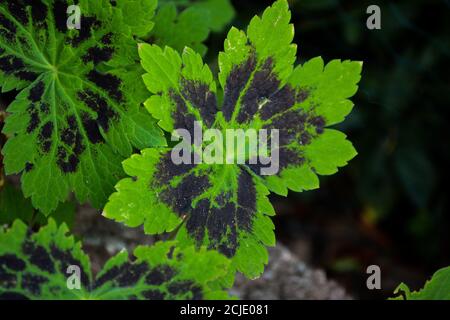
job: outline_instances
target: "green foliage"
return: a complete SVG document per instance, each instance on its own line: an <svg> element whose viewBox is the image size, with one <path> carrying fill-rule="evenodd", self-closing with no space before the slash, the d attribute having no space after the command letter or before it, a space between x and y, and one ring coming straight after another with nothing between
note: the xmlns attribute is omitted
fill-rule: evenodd
<svg viewBox="0 0 450 320"><path fill-rule="evenodd" d="M32 226L45 226L50 218L40 211L33 208L31 201L28 199L24 198L22 191L8 183L1 188L0 189L0 225L11 225L17 218L26 224ZM65 223L69 228L73 227L75 216L76 205L74 201L65 201L67 202L60 203L57 208L53 211L51 216L53 220L55 220L58 225Z"/></svg>
<svg viewBox="0 0 450 320"><path fill-rule="evenodd" d="M30 222L32 218L34 213L34 209L32 206L31 201L24 199L23 195L21 191L6 183L0 190L0 225L11 224L15 219L19 219L25 222Z"/></svg>
<svg viewBox="0 0 450 320"><path fill-rule="evenodd" d="M215 164L175 165L171 158L171 148L143 149L140 155L134 155L123 163L124 170L131 177L120 181L104 210L104 215L132 227L144 224L145 231L151 234L177 230L177 240L186 245L206 246L219 251L232 259L232 271L237 269L252 278L261 274L268 258L266 246L275 245L274 226L269 216L275 213L267 197L270 191L286 196L288 189L295 191L311 190L319 186L317 175L331 175L357 154L344 134L327 127L343 121L354 105L347 99L356 93L361 70L362 62L334 60L325 65L321 58L315 58L294 68L297 46L291 43L294 33L287 2L283 0L276 2L259 17L254 17L250 23L246 33L235 28L229 31L223 52L219 54L219 82L224 92L223 103L219 109L216 94L216 83L208 66L204 64L200 55L186 47L181 56L168 46L162 49L156 45L143 44L138 47L142 65L147 73L143 77L145 84L152 95L144 104L163 130L186 129L192 133L194 121L202 121L205 127L218 129L224 134L226 129L280 129L280 171L272 176L261 176L258 165L219 165ZM228 158L227 151L223 150L223 158Z"/></svg>
<svg viewBox="0 0 450 320"><path fill-rule="evenodd" d="M229 263L226 258L215 252L202 249L198 251L193 248L179 249L174 241L160 242L150 247L139 246L135 250L135 261L129 261L127 252L123 251L108 261L94 280L91 273L89 257L81 250L81 243L75 241L73 236L67 236L67 227L63 225L58 227L52 219L47 226L42 228L36 233L31 233L21 221L17 220L9 230L0 230L0 299L130 299L220 299L228 297L226 293L220 290L210 288L209 284L224 276ZM80 275L81 285L80 289L69 289L68 283L75 284L66 270L72 265L80 266Z"/></svg>
<svg viewBox="0 0 450 320"><path fill-rule="evenodd" d="M68 30L66 24L67 17L66 10L73 1L51 0L33 2L33 7L26 0L0 3L0 82L3 92L14 89L21 90L7 111L11 114L7 117L3 132L10 136L3 150L6 174L22 173L22 188L26 197L31 197L34 206L47 214L56 208L59 202L65 200L69 191L74 191L79 202L91 201L95 207L102 207L113 186L122 173L120 163L123 158L131 154L132 149L165 144L164 138L152 119L140 106L145 98L145 87L137 80L141 76L142 70L137 63L136 37L148 34L154 24L151 20L157 0L117 1L114 7L108 1L81 1L81 29Z"/></svg>
<svg viewBox="0 0 450 320"><path fill-rule="evenodd" d="M194 2L182 0L174 1L167 0L159 1L159 7L154 19L155 25L151 33L152 42L161 46L169 46L181 52L186 45L202 55L206 54L207 48L202 42L208 37L210 30L217 32L220 31L230 22L234 15L234 10L229 1L230 0L203 0Z"/></svg>
<svg viewBox="0 0 450 320"><path fill-rule="evenodd" d="M426 282L424 287L420 290L411 292L409 288L406 284L402 283L396 288L394 293L398 296L394 299L419 300L450 300L450 267L446 267L441 269L434 273L434 274L430 280Z"/></svg>

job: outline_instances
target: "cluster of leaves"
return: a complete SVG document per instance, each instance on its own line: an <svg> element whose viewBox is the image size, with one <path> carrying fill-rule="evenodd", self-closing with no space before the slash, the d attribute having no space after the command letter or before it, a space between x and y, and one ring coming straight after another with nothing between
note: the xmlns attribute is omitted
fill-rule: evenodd
<svg viewBox="0 0 450 320"><path fill-rule="evenodd" d="M150 247L142 246L137 247L134 252L135 259L131 262L126 251L121 252L109 260L95 278L91 274L89 257L81 250L81 244L75 241L73 236L67 236L68 229L64 224L60 227L52 220L36 233L31 233L23 222L17 220L9 230L0 230L0 299L151 299L155 300L172 299L223 299L229 296L217 287L216 281L225 274L229 263L226 258L216 252L189 248L179 249L174 241L159 242ZM80 288L74 288L77 284L76 280L71 281L69 275L74 272L73 266L80 268Z"/></svg>
<svg viewBox="0 0 450 320"><path fill-rule="evenodd" d="M0 83L3 92L21 90L14 101L8 108L9 115L2 131L10 137L3 150L6 174L22 173L22 188L26 197L31 197L33 206L48 214L73 191L80 202L90 201L97 209L103 206L115 183L123 174L120 165L121 160L130 155L133 149L165 145L166 141L152 118L141 106L146 98L146 90L140 79L143 72L138 62L137 43L142 39L149 38L162 45L169 44L179 48L189 45L205 49L200 43L208 36L210 29L218 30L232 18L234 12L227 1L202 1L177 15L175 4L163 3L153 18L157 4L157 0L124 1L88 1L42 0L36 1L21 0L0 3ZM72 4L79 4L82 14L81 29L68 30L66 9ZM210 22L219 10L224 10L224 20ZM197 26L199 21L204 22L191 31L186 25ZM172 31L180 36L173 37Z"/></svg>
<svg viewBox="0 0 450 320"><path fill-rule="evenodd" d="M155 17L151 19L157 7L156 0L79 1L83 12L82 29L67 30L65 9L74 1L52 0L0 2L0 81L3 91L21 90L9 108L4 131L9 137L3 151L7 174L22 173L22 187L24 195L31 198L33 206L48 214L73 191L79 202L89 201L96 207L101 207L112 192L112 187L123 175L120 162L136 149L142 151L123 161L123 169L130 177L119 181L104 210L104 216L134 227L142 225L148 235L176 231L176 243L164 242L149 248L139 247L135 252L136 262L129 262L125 252L110 260L96 279L92 279L88 259L71 237L65 237L66 227L57 228L54 221L35 235L28 234L23 223L15 222L11 230L2 234L0 281L3 297L52 298L57 297L70 298L74 294L64 289L67 265L80 265L83 270L83 289L75 294L77 298L215 298L224 296L219 284L230 286L236 270L251 278L259 276L268 260L266 246L275 245L274 227L270 216L276 214L267 197L270 191L284 196L291 190L299 192L319 187L318 175L332 175L357 154L344 134L328 127L343 121L354 105L348 98L356 94L362 62L334 60L325 65L320 56L294 68L297 47L292 42L294 30L286 0L278 0L260 16L252 19L246 32L232 28L226 38L224 51L219 54L218 89L212 72L202 59L206 49L201 43L210 31L222 28L234 14L227 1L205 0L185 8L189 1L162 1ZM186 128L192 134L194 121L202 121L206 129L276 129L280 130L279 157L279 173L264 177L250 157L241 165L186 164L174 165L163 132ZM225 159L230 156L224 149L221 155ZM163 280L155 284L155 273ZM144 39L157 44L144 44Z"/></svg>
<svg viewBox="0 0 450 320"><path fill-rule="evenodd" d="M394 293L397 297L393 299L406 300L450 300L450 266L441 269L435 272L431 279L425 283L424 288L418 291L411 291L406 284L402 283L397 287Z"/></svg>
<svg viewBox="0 0 450 320"><path fill-rule="evenodd" d="M204 64L200 55L187 47L181 55L171 48L145 44L138 46L142 65L147 73L143 77L145 85L153 95L145 102L145 106L165 131L171 132L176 129L187 129L193 137L193 121L202 121L204 127L219 129L225 134L226 129L280 129L279 158L280 171L274 176L260 176L260 166L251 164L248 158L245 165L173 164L170 148L151 148L142 150L140 155L134 155L123 163L125 172L131 177L119 182L104 211L104 215L133 227L143 224L146 232L152 234L178 230L177 238L180 242L215 249L232 259L232 271L238 270L252 278L261 274L268 258L266 246L275 244L274 226L269 216L275 213L267 197L270 191L286 196L288 189L295 191L311 190L319 186L317 175L330 175L357 154L343 133L326 127L342 121L354 106L348 98L356 92L362 64L357 62L334 60L325 65L320 56L294 68L297 47L291 43L294 33L293 25L289 24L290 14L286 1L277 1L260 16L253 18L246 32L232 28L225 41L225 50L219 54L219 82L224 93L222 106L218 106L216 83L208 66ZM224 159L230 156L223 150Z"/></svg>

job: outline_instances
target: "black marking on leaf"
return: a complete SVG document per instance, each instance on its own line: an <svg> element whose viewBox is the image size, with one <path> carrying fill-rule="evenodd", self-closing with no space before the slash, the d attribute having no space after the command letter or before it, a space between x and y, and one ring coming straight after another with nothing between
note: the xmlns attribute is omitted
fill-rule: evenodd
<svg viewBox="0 0 450 320"><path fill-rule="evenodd" d="M209 200L203 199L197 203L195 208L192 209L190 217L187 219L186 226L188 232L193 239L195 239L198 244L201 243L205 233L205 227L207 223L208 219L210 204Z"/></svg>
<svg viewBox="0 0 450 320"><path fill-rule="evenodd" d="M42 143L40 145L41 150L44 154L49 152L51 148L51 142L52 144L51 140L44 140L46 141L42 141Z"/></svg>
<svg viewBox="0 0 450 320"><path fill-rule="evenodd" d="M0 58L0 69L7 74L11 74L15 73L19 70L23 69L25 66L22 60L16 57L9 55L5 56Z"/></svg>
<svg viewBox="0 0 450 320"><path fill-rule="evenodd" d="M173 257L173 255L175 248L175 246L171 246L167 254L167 258L170 259L174 258Z"/></svg>
<svg viewBox="0 0 450 320"><path fill-rule="evenodd" d="M28 1L32 2L31 9L32 18L34 23L38 24L42 24L44 22L46 18L48 13L48 9L46 4L42 2L42 0L30 0Z"/></svg>
<svg viewBox="0 0 450 320"><path fill-rule="evenodd" d="M34 165L32 163L28 162L25 164L25 172L29 172L33 169Z"/></svg>
<svg viewBox="0 0 450 320"><path fill-rule="evenodd" d="M101 286L107 282L110 281L114 280L117 276L119 276L122 271L122 268L117 266L115 266L113 267L107 271L101 276L96 279L93 286L95 288L97 288Z"/></svg>
<svg viewBox="0 0 450 320"><path fill-rule="evenodd" d="M4 266L11 270L17 271L21 271L25 269L26 265L24 261L13 254L6 254L1 256L0 257L0 266Z"/></svg>
<svg viewBox="0 0 450 320"><path fill-rule="evenodd" d="M83 138L81 134L77 125L76 119L74 115L71 115L66 118L68 125L68 127L61 130L60 137L61 141L69 148L70 148L77 157L86 149L83 143Z"/></svg>
<svg viewBox="0 0 450 320"><path fill-rule="evenodd" d="M215 200L216 205L212 205L208 199L203 199L199 201L194 209L192 209L186 223L186 228L191 237L196 240L197 245L201 244L205 235L206 229L210 245L209 248L218 250L221 253L228 257L232 257L235 253L238 247L238 230L250 232L252 228L252 223L256 210L256 190L251 176L247 171L242 170L238 177L237 205L232 201L230 192L219 194Z"/></svg>
<svg viewBox="0 0 450 320"><path fill-rule="evenodd" d="M310 90L306 88L301 88L297 91L296 96L296 103L301 103L303 102L308 98L310 94Z"/></svg>
<svg viewBox="0 0 450 320"><path fill-rule="evenodd" d="M27 25L29 20L26 9L26 5L23 1L19 1L16 0L12 1L7 1L9 11L14 17L14 18L22 24Z"/></svg>
<svg viewBox="0 0 450 320"><path fill-rule="evenodd" d="M113 35L110 31L110 33L108 33L102 37L101 41L104 45L108 45L112 44L112 39Z"/></svg>
<svg viewBox="0 0 450 320"><path fill-rule="evenodd" d="M296 135L296 133L288 130L286 129L282 129L280 130L279 131L279 146L286 146L290 144L291 142L295 141Z"/></svg>
<svg viewBox="0 0 450 320"><path fill-rule="evenodd" d="M82 269L82 265L80 261L74 257L72 255L70 251L64 251L56 246L53 243L50 247L50 252L51 256L54 260L59 262L59 269L61 273L66 274L67 269L70 265L74 265L78 266ZM85 288L89 288L90 284L90 281L87 275L89 274L86 271L82 270L81 275L81 283Z"/></svg>
<svg viewBox="0 0 450 320"><path fill-rule="evenodd" d="M238 245L238 230L242 230L250 232L252 227L252 220L256 210L256 190L251 177L246 171L242 171L239 175L238 182L237 201L237 205L232 201L230 192L219 194L215 200L216 205L212 205L208 199L203 199L199 201L194 209L192 209L186 223L186 228L191 237L196 241L197 245L201 245L206 229L210 244L209 248L218 250L221 253L228 257L232 257L236 252Z"/></svg>
<svg viewBox="0 0 450 320"><path fill-rule="evenodd" d="M49 152L52 144L53 125L54 124L50 121L43 125L40 131L38 138L38 142L41 148L42 152L47 153Z"/></svg>
<svg viewBox="0 0 450 320"><path fill-rule="evenodd" d="M84 112L83 114L82 112L82 121L84 129L91 143L95 144L98 143L102 143L104 142L104 138L101 134L97 121L91 118L91 117L88 113Z"/></svg>
<svg viewBox="0 0 450 320"><path fill-rule="evenodd" d="M185 174L192 170L196 166L193 164L186 164L182 163L178 165L174 164L171 158L171 152L169 151L161 156L160 160L157 165L154 177L156 181L162 185L164 185L175 177Z"/></svg>
<svg viewBox="0 0 450 320"><path fill-rule="evenodd" d="M45 102L41 102L40 105L40 111L43 113L48 115L50 112L50 106L49 104Z"/></svg>
<svg viewBox="0 0 450 320"><path fill-rule="evenodd" d="M27 110L30 116L30 120L27 127L27 133L31 133L38 127L40 123L40 119L38 110L36 109L35 105L31 105Z"/></svg>
<svg viewBox="0 0 450 320"><path fill-rule="evenodd" d="M64 1L59 1L59 0L54 2L53 7L53 15L55 23L56 29L60 32L64 33L68 31L67 28L67 3ZM82 29L86 28L85 27L84 24ZM83 17L83 24L85 23Z"/></svg>
<svg viewBox="0 0 450 320"><path fill-rule="evenodd" d="M120 102L123 98L122 92L120 90L120 86L122 82L119 78L111 74L107 73L103 74L96 71L97 70L92 70L87 74L87 78L101 88L108 92L111 97Z"/></svg>
<svg viewBox="0 0 450 320"><path fill-rule="evenodd" d="M102 48L98 46L96 46L88 49L87 53L82 57L83 62L87 63L91 61L96 65L97 64L108 61L112 58L114 51L114 49L109 47L104 47Z"/></svg>
<svg viewBox="0 0 450 320"><path fill-rule="evenodd" d="M12 288L16 287L17 283L17 279L16 274L7 272L1 264L0 267L0 282L1 286L9 289Z"/></svg>
<svg viewBox="0 0 450 320"><path fill-rule="evenodd" d="M269 129L267 130L275 129L279 130L279 147L285 146L289 144L294 141L298 133L304 132L307 117L302 110L291 110L276 116L275 116L269 124L264 126L264 129Z"/></svg>
<svg viewBox="0 0 450 320"><path fill-rule="evenodd" d="M147 275L145 279L145 282L149 285L160 285L170 280L177 274L176 270L171 267L167 265L160 265L151 269L149 273Z"/></svg>
<svg viewBox="0 0 450 320"><path fill-rule="evenodd" d="M10 42L14 41L16 33L16 27L14 23L3 15L4 14L0 13L0 28L0 35L4 37Z"/></svg>
<svg viewBox="0 0 450 320"><path fill-rule="evenodd" d="M234 110L238 101L240 94L245 87L250 77L256 66L256 58L254 53L252 53L247 60L239 65L233 67L226 80L222 110L225 120L230 121Z"/></svg>
<svg viewBox="0 0 450 320"><path fill-rule="evenodd" d="M170 284L169 283L168 289L169 293L176 297L176 296L183 295L187 295L185 294L190 293L193 295L189 298L192 300L201 300L203 299L203 295L201 287L200 287L193 282L189 280L180 280L182 281L177 281Z"/></svg>
<svg viewBox="0 0 450 320"><path fill-rule="evenodd" d="M97 113L97 117L96 121L101 128L106 132L109 130L109 119L117 119L118 115L107 103L107 101L99 95L87 89L86 91L78 93L78 97L93 111Z"/></svg>
<svg viewBox="0 0 450 320"><path fill-rule="evenodd" d="M286 147L281 147L273 151L279 153L279 169L280 171L292 165L300 165L304 163L305 159L295 151ZM259 162L255 164L246 164L247 167L256 174L259 175L261 174L261 169L268 166L267 165L263 165Z"/></svg>
<svg viewBox="0 0 450 320"><path fill-rule="evenodd" d="M68 154L65 148L59 145L57 155L57 161L56 159L57 164L64 173L71 173L75 172L79 162L79 158L74 154Z"/></svg>
<svg viewBox="0 0 450 320"><path fill-rule="evenodd" d="M123 266L122 273L117 279L118 285L121 287L131 287L135 285L141 278L144 273L148 270L148 266L146 263L142 263L136 264L127 263Z"/></svg>
<svg viewBox="0 0 450 320"><path fill-rule="evenodd" d="M177 93L172 90L169 94L171 98L175 103L176 107L172 113L172 117L174 120L174 129L187 129L193 138L194 134L194 122L197 120L193 114L189 113L185 102L183 98Z"/></svg>
<svg viewBox="0 0 450 320"><path fill-rule="evenodd" d="M29 256L29 261L34 265L40 269L54 274L55 270L53 262L45 248L30 241L26 240L22 247L24 253Z"/></svg>
<svg viewBox="0 0 450 320"><path fill-rule="evenodd" d="M203 192L210 186L210 182L207 175L196 176L195 173L191 173L184 178L176 187L169 187L161 192L160 196L162 200L166 203L170 204L173 210L179 214L180 216L186 214L191 207L193 200Z"/></svg>
<svg viewBox="0 0 450 320"><path fill-rule="evenodd" d="M232 257L235 253L238 245L237 241L236 218L237 209L235 203L229 202L223 207L218 208L212 207L206 226L210 243L209 249L217 249L221 253L228 257Z"/></svg>
<svg viewBox="0 0 450 320"><path fill-rule="evenodd" d="M29 100L33 102L37 102L41 99L44 92L45 87L43 82L41 81L39 81L30 91L28 97Z"/></svg>
<svg viewBox="0 0 450 320"><path fill-rule="evenodd" d="M173 294L174 295L181 295L190 292L191 288L194 284L192 281L188 280L183 280L181 281L176 281L169 284L168 289L169 293Z"/></svg>
<svg viewBox="0 0 450 320"><path fill-rule="evenodd" d="M28 71L19 71L15 73L15 76L22 80L29 81L34 81L39 75L36 73Z"/></svg>
<svg viewBox="0 0 450 320"><path fill-rule="evenodd" d="M232 193L230 192L225 192L218 195L215 200L216 202L219 206L223 206L229 202L232 201Z"/></svg>
<svg viewBox="0 0 450 320"><path fill-rule="evenodd" d="M302 145L306 145L310 143L312 138L310 134L307 132L303 132L300 137L300 141Z"/></svg>
<svg viewBox="0 0 450 320"><path fill-rule="evenodd" d="M304 130L305 126L306 119L306 115L300 110L290 110L278 116L277 115L274 117L269 125L265 126L265 128L270 129L277 129L279 130L284 129L290 131L296 132L300 132Z"/></svg>
<svg viewBox="0 0 450 320"><path fill-rule="evenodd" d="M202 288L196 285L192 285L194 286L191 286L192 298L190 299L195 300L201 300L203 299L203 295Z"/></svg>
<svg viewBox="0 0 450 320"><path fill-rule="evenodd" d="M28 39L21 35L18 35L17 38L19 42L22 47L23 52L24 51L28 50L32 50L30 45L28 41Z"/></svg>
<svg viewBox="0 0 450 320"><path fill-rule="evenodd" d="M182 85L181 83L183 96L190 102L193 107L199 110L201 117L203 121L207 127L211 127L215 119L215 116L218 110L217 106L217 102L215 94L209 90L209 86L207 84L191 80L182 79Z"/></svg>
<svg viewBox="0 0 450 320"><path fill-rule="evenodd" d="M294 151L288 148L284 147L281 147L279 151L279 162L280 160L279 167L281 171L291 165L301 165L304 161L305 160Z"/></svg>
<svg viewBox="0 0 450 320"><path fill-rule="evenodd" d="M0 293L0 300L29 300L29 298L22 294L14 292L3 292L5 293Z"/></svg>
<svg viewBox="0 0 450 320"><path fill-rule="evenodd" d="M94 17L90 17L86 16L85 18L84 16L82 21L83 27L78 31L78 35L74 38L73 38L71 42L75 47L81 44L81 43L89 38L91 34L91 29L96 29L100 27L101 27L101 22ZM66 21L64 19L64 26L66 25ZM66 15L62 16L66 18Z"/></svg>
<svg viewBox="0 0 450 320"><path fill-rule="evenodd" d="M238 123L242 123L250 121L257 112L259 108L259 103L261 103L267 99L271 99L271 96L277 92L280 82L273 73L273 62L271 58L268 58L261 67L261 69L255 72L250 84L241 100L241 106L236 119Z"/></svg>
<svg viewBox="0 0 450 320"><path fill-rule="evenodd" d="M40 137L43 139L50 139L52 135L53 131L53 122L49 121L48 122L44 124L45 125L41 128Z"/></svg>
<svg viewBox="0 0 450 320"><path fill-rule="evenodd" d="M152 290L147 290L143 292L142 293L142 294L146 299L151 300L164 300L165 296L163 292L160 291L155 289L150 289Z"/></svg>
<svg viewBox="0 0 450 320"><path fill-rule="evenodd" d="M245 170L241 170L238 179L237 202L238 206L247 210L237 210L236 217L239 229L250 231L252 226L252 221L253 215L256 211L256 189L253 180L252 176Z"/></svg>
<svg viewBox="0 0 450 320"><path fill-rule="evenodd" d="M22 277L22 282L21 284L22 288L30 292L35 295L40 295L41 293L41 286L49 281L48 279L42 276L28 273L25 273Z"/></svg>
<svg viewBox="0 0 450 320"><path fill-rule="evenodd" d="M326 124L325 119L321 116L314 116L310 118L309 117L308 121L311 125L315 126L316 133L319 134L323 133L325 125Z"/></svg>
<svg viewBox="0 0 450 320"><path fill-rule="evenodd" d="M75 143L76 136L74 132L67 128L65 129L63 129L61 133L61 141L65 143L66 145L71 146Z"/></svg>
<svg viewBox="0 0 450 320"><path fill-rule="evenodd" d="M292 107L296 102L296 98L295 100L296 95L295 90L290 87L289 85L285 85L285 86L276 92L270 97L268 103L264 104L259 112L260 116L262 120L267 120L272 117L287 110Z"/></svg>

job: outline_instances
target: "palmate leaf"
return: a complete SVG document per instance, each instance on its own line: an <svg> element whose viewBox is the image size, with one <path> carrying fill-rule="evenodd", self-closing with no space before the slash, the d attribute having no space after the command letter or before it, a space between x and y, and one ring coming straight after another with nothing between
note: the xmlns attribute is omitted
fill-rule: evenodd
<svg viewBox="0 0 450 320"><path fill-rule="evenodd" d="M276 2L259 17L253 18L246 32L231 28L225 43L225 50L219 54L219 81L224 91L223 104L219 109L216 96L216 84L210 70L193 50L186 48L181 56L169 47L162 49L155 45L141 45L139 51L142 65L147 72L142 78L152 95L145 104L150 113L159 120L158 124L165 130L186 129L193 135L195 120L203 122L203 129L213 128L221 130L224 137L226 129L278 129L280 134L279 145L279 172L274 175L261 175L261 165L250 164L250 159L244 164L173 164L170 149L146 149L124 162L124 169L131 178L120 181L104 210L104 215L131 226L143 224L147 233L159 233L173 230L179 226L177 240L187 244L206 245L232 258L232 267L252 278L261 273L268 258L265 246L275 245L274 226L269 216L275 213L267 197L269 190L285 196L289 189L297 191L316 189L319 184L317 175L333 174L355 156L356 152L344 134L326 127L342 121L354 105L347 99L356 93L362 64L357 62L334 60L325 65L320 57L293 68L297 47L291 43L294 32L287 3L285 0ZM223 151L223 157L228 159L227 151Z"/></svg>
<svg viewBox="0 0 450 320"><path fill-rule="evenodd" d="M450 266L441 269L435 272L431 279L425 283L423 289L416 291L411 291L406 284L402 283L396 288L394 293L399 296L393 299L420 300L450 300Z"/></svg>
<svg viewBox="0 0 450 320"><path fill-rule="evenodd" d="M94 280L91 273L89 259L81 248L81 243L75 241L73 236L66 236L67 228L63 225L58 227L51 218L49 224L36 233L30 233L25 224L17 220L9 230L0 230L0 299L50 299L54 300L91 299L115 300L120 299L148 299L152 300L173 299L221 299L229 297L224 291L210 288L209 284L225 275L229 262L225 257L213 251L199 250L192 248L179 249L174 241L159 242L150 247L141 246L136 248L134 254L136 259L131 262L126 251L122 251L107 262ZM78 266L80 270L81 289L69 289L68 282L73 283L67 270L69 266Z"/></svg>
<svg viewBox="0 0 450 320"><path fill-rule="evenodd" d="M32 198L33 205L47 214L57 207L58 202L64 201L70 191L74 191L80 202L90 201L95 207L102 207L113 186L122 173L120 161L131 154L133 148L165 145L165 139L149 114L140 106L146 95L144 86L138 81L143 72L137 61L136 37L148 34L153 26L152 18L157 0L111 1L16 0L0 2L0 82L3 92L15 89L21 91L7 110L9 114L3 132L10 137L3 149L6 174L22 173L22 185L25 196ZM80 30L66 28L69 15L65 12L70 4L78 4L82 14Z"/></svg>

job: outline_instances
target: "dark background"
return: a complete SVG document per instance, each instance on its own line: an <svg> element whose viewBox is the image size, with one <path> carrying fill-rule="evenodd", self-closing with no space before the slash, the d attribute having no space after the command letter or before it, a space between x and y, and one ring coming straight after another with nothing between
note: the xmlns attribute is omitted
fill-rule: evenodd
<svg viewBox="0 0 450 320"><path fill-rule="evenodd" d="M352 295L363 298L386 298L401 281L417 289L438 269L450 264L450 223L448 190L450 155L447 141L450 137L447 111L450 107L450 1L370 1L299 0L289 1L296 33L294 41L298 46L299 64L320 54L326 62L336 58L364 61L363 71L358 94L352 99L356 106L344 123L339 126L354 144L359 155L337 174L330 177L321 177L321 189L300 194L291 192L287 198L272 196L277 213L275 218L277 239L308 263L326 270L329 276L344 285ZM237 13L232 25L244 29L254 14L260 14L272 1L237 1L233 2ZM373 264L379 265L382 273L382 291L369 291L366 287L366 267ZM381 30L368 30L366 9L371 3L381 7ZM225 34L214 34L208 42L210 63L215 66L213 58L222 47Z"/></svg>
<svg viewBox="0 0 450 320"><path fill-rule="evenodd" d="M321 189L297 194L291 192L287 198L271 196L277 213L275 220L277 238L302 260L315 267L325 269L329 278L336 280L356 298L385 298L391 296L394 289L401 281L416 290L438 269L450 265L450 220L447 184L449 180L450 153L447 141L450 137L447 110L450 106L450 0L369 1L347 0L291 0L290 4L295 31L295 42L298 46L299 64L320 54L326 62L336 58L364 61L363 72L358 93L352 99L355 103L354 110L339 127L355 145L359 155L335 175L321 178ZM232 25L244 29L254 14L259 14L274 1L235 1L236 16ZM207 61L217 71L216 55L222 48L226 33L214 33L206 43L208 47ZM366 267L373 264L379 265L382 273L382 291L366 289ZM371 3L381 7L381 30L367 30L366 25L366 9ZM12 100L16 93L1 94L2 105Z"/></svg>

